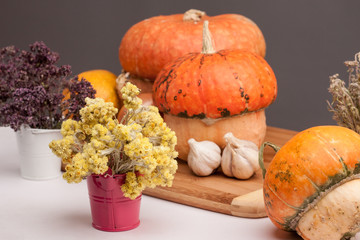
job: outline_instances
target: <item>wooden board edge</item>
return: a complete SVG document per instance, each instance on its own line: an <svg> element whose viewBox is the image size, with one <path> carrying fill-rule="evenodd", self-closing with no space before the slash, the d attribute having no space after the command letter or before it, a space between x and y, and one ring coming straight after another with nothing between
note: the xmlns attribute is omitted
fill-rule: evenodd
<svg viewBox="0 0 360 240"><path fill-rule="evenodd" d="M228 204L222 203L196 197L189 195L176 192L169 191L162 187L157 187L156 189L152 189L148 188L143 191L143 194L146 195L157 198L170 201L189 206L198 208L215 212L229 215L233 215L230 209L232 205Z"/></svg>

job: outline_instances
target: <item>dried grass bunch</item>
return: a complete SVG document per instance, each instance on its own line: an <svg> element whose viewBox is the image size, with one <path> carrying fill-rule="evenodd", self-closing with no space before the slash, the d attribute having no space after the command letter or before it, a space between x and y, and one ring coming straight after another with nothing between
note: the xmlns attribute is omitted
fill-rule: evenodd
<svg viewBox="0 0 360 240"><path fill-rule="evenodd" d="M353 130L358 133L360 133L360 52L355 55L355 59L352 61L346 61L345 64L347 66L349 75L348 82L348 87L345 82L339 78L339 74L336 74L330 77L330 86L328 90L332 95L333 98L331 103L327 100L329 111L333 113L333 118L337 123L338 125L346 127Z"/></svg>

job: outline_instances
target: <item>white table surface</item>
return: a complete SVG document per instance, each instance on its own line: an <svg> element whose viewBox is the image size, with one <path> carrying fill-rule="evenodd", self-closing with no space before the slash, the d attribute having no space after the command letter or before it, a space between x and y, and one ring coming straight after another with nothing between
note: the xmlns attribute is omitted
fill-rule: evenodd
<svg viewBox="0 0 360 240"><path fill-rule="evenodd" d="M248 240L301 239L294 233L285 232L277 229L268 218L250 219L235 217L183 205L147 196L142 197L140 213L140 226L132 230L123 232L105 232L94 229L91 225L91 216L86 181L79 184L69 184L60 177L54 180L42 181L33 181L24 179L20 176L19 163L19 157L15 134L10 128L0 127L0 239L9 240L16 239L46 240L59 239L63 240L82 239L89 240L93 239L140 240L144 239L148 240L197 239L202 240L221 239L225 240L238 239Z"/></svg>

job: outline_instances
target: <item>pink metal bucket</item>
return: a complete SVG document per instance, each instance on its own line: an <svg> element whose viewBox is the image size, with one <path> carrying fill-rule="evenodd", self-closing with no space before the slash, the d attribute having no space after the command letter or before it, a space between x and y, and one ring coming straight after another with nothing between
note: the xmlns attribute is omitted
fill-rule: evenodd
<svg viewBox="0 0 360 240"><path fill-rule="evenodd" d="M87 176L87 182L89 194L92 218L93 222L92 224L94 228L104 231L109 231L113 232L130 230L136 228L140 223L139 218L141 195L134 200L124 197L121 188L121 186L125 181L126 174L114 175L115 176L107 175L96 175Z"/></svg>

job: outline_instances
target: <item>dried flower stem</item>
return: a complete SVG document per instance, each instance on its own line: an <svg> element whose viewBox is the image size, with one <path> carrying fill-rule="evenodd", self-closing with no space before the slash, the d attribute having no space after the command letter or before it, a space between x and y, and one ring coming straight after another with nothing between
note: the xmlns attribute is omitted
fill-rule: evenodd
<svg viewBox="0 0 360 240"><path fill-rule="evenodd" d="M360 133L360 53L356 53L354 61L346 61L345 64L348 68L349 75L348 82L348 88L345 82L339 78L339 74L336 74L330 77L330 86L328 90L332 94L333 98L332 102L327 101L328 105L329 111L333 113L333 118L338 124L338 125L346 127Z"/></svg>

